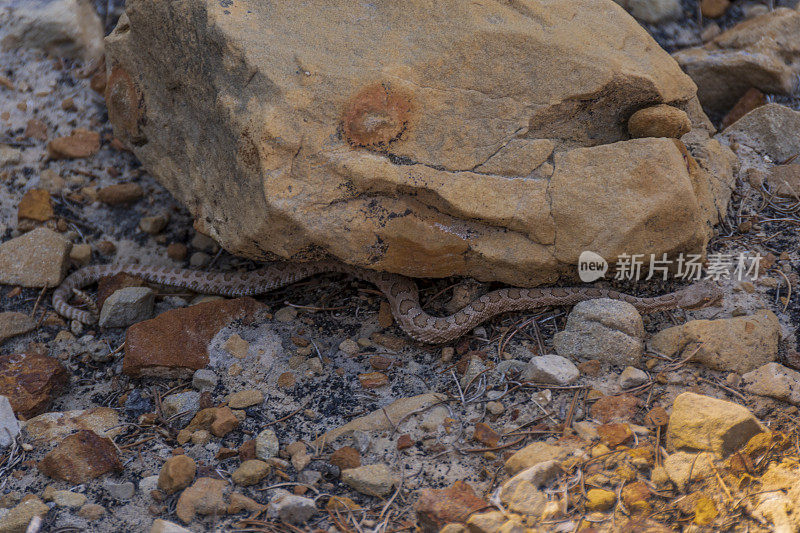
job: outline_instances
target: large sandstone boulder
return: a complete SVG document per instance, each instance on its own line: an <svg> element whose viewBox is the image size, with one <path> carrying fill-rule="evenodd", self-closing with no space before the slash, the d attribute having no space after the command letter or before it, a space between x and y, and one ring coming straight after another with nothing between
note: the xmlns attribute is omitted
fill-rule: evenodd
<svg viewBox="0 0 800 533"><path fill-rule="evenodd" d="M337 0L324 3L207 1L160 2L128 0L127 13L107 40L109 115L118 136L131 145L145 166L193 212L197 227L231 252L255 259L335 257L352 264L415 276L465 275L523 285L546 283L573 272L579 253L588 248L613 261L621 254L701 252L720 213L725 211L733 175L732 153L706 136L710 126L695 97L696 86L634 20L611 0L484 2L418 0L359 3ZM686 112L695 128L689 154L681 141L667 138L629 139L627 120L637 110L664 103Z"/></svg>

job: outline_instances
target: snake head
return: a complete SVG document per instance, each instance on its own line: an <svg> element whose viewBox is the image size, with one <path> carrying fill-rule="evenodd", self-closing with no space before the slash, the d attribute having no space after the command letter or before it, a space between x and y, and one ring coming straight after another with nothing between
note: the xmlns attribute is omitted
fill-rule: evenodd
<svg viewBox="0 0 800 533"><path fill-rule="evenodd" d="M680 291L677 307L687 310L691 310L698 309L710 306L721 301L723 297L723 291L716 283L711 280L702 280Z"/></svg>

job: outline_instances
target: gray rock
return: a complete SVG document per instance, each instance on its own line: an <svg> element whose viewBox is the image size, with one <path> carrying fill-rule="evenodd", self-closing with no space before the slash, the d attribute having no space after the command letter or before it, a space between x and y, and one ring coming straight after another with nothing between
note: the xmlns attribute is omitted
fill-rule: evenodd
<svg viewBox="0 0 800 533"><path fill-rule="evenodd" d="M644 327L641 316L631 304L622 301L609 299L598 299L578 303L569 315L565 329L554 336L553 342L557 354L571 359L595 359L608 363L622 365L633 365L641 359L643 352Z"/></svg>
<svg viewBox="0 0 800 533"><path fill-rule="evenodd" d="M83 494L66 490L57 490L52 493L51 499L56 506L75 509L79 508L86 503L87 497Z"/></svg>
<svg viewBox="0 0 800 533"><path fill-rule="evenodd" d="M391 493L398 480L386 464L375 464L371 465L365 465L355 468L342 470L341 475L342 482L359 492L366 495L382 497Z"/></svg>
<svg viewBox="0 0 800 533"><path fill-rule="evenodd" d="M284 522L295 525L304 523L312 517L317 511L314 501L308 498L291 494L285 491L278 491L278 493L270 502L268 506L268 513L270 517L279 519Z"/></svg>
<svg viewBox="0 0 800 533"><path fill-rule="evenodd" d="M289 322L293 320L297 317L297 310L293 307L287 306L279 309L274 313L274 317L276 321L283 322Z"/></svg>
<svg viewBox="0 0 800 533"><path fill-rule="evenodd" d="M751 88L756 88L765 93L791 95L795 89L796 77L800 71L800 12L786 8L778 8L751 22L737 25L714 38L703 46L683 49L675 53L673 57L692 78L698 86L697 94L704 108L717 112L726 112Z"/></svg>
<svg viewBox="0 0 800 533"><path fill-rule="evenodd" d="M192 379L192 385L201 392L206 391L211 391L215 389L219 379L216 373L209 369L203 368L205 369L200 369L195 372Z"/></svg>
<svg viewBox="0 0 800 533"><path fill-rule="evenodd" d="M161 233L166 227L169 220L168 214L160 214L158 215L142 217L139 222L139 228L146 233L153 235Z"/></svg>
<svg viewBox="0 0 800 533"><path fill-rule="evenodd" d="M629 389L643 384L649 381L648 375L643 371L637 368L628 365L619 376L619 385L621 389Z"/></svg>
<svg viewBox="0 0 800 533"><path fill-rule="evenodd" d="M142 478L139 482L139 489L141 493L149 497L150 497L152 491L158 489L158 481L159 475L157 474L156 474Z"/></svg>
<svg viewBox="0 0 800 533"><path fill-rule="evenodd" d="M682 9L680 0L627 0L627 7L631 15L638 19L650 24L656 24L666 22L680 18L682 14Z"/></svg>
<svg viewBox="0 0 800 533"><path fill-rule="evenodd" d="M788 368L773 362L764 365L742 376L742 384L745 390L753 394L770 397L796 405L800 405L800 372Z"/></svg>
<svg viewBox="0 0 800 533"><path fill-rule="evenodd" d="M64 276L68 264L69 254L72 244L57 233L47 228L41 227L20 236L0 244L0 284L13 285L20 285L26 287L54 287L60 284Z"/></svg>
<svg viewBox="0 0 800 533"><path fill-rule="evenodd" d="M126 327L141 321L149 319L152 315L155 298L155 292L147 287L126 287L116 291L105 300L100 314L99 323L100 327Z"/></svg>
<svg viewBox="0 0 800 533"><path fill-rule="evenodd" d="M259 433L257 437L256 436L255 449L256 457L264 461L276 456L279 450L279 442L275 433L272 429L267 428Z"/></svg>
<svg viewBox="0 0 800 533"><path fill-rule="evenodd" d="M194 252L190 257L189 261L191 268L200 268L204 267L209 264L211 260L211 256L203 252Z"/></svg>
<svg viewBox="0 0 800 533"><path fill-rule="evenodd" d="M182 414L173 422L176 427L186 425L199 410L200 393L196 391L188 391L169 395L162 400L162 411L168 419L180 413Z"/></svg>
<svg viewBox="0 0 800 533"><path fill-rule="evenodd" d="M103 487L110 498L119 501L126 501L131 499L134 495L137 487L131 482L117 482L110 480L105 480L103 483Z"/></svg>
<svg viewBox="0 0 800 533"><path fill-rule="evenodd" d="M90 0L47 0L49 1L12 2L13 9L3 43L5 48L17 48L21 47L41 49L55 57L67 57L86 61L99 60L104 50L103 40L104 32L103 26Z"/></svg>
<svg viewBox="0 0 800 533"><path fill-rule="evenodd" d="M20 432L20 427L19 422L16 418L10 403L9 399L5 396L0 395L0 449L10 446L13 440Z"/></svg>
<svg viewBox="0 0 800 533"><path fill-rule="evenodd" d="M203 252L215 253L218 249L217 243L210 237L198 232L196 232L190 242L191 246L196 249Z"/></svg>
<svg viewBox="0 0 800 533"><path fill-rule="evenodd" d="M522 380L561 385L567 385L572 383L579 378L580 373L577 367L567 359L558 355L550 354L541 356L533 357L528 364L522 374Z"/></svg>

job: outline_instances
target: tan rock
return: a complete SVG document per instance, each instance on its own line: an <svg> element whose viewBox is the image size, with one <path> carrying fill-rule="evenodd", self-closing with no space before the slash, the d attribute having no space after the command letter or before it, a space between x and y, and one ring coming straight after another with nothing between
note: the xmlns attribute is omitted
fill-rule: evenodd
<svg viewBox="0 0 800 533"><path fill-rule="evenodd" d="M712 18L718 18L725 14L725 13L731 4L730 0L701 0L700 5L701 13L703 17Z"/></svg>
<svg viewBox="0 0 800 533"><path fill-rule="evenodd" d="M172 522L160 519L156 519L153 523L149 532L150 533L193 533L188 529L184 528L181 526Z"/></svg>
<svg viewBox="0 0 800 533"><path fill-rule="evenodd" d="M681 394L675 399L667 431L667 450L704 451L711 451L721 456L726 456L743 446L753 435L764 431L764 427L746 408L734 403L692 393L686 392Z"/></svg>
<svg viewBox="0 0 800 533"><path fill-rule="evenodd" d="M785 161L800 152L800 136L786 133L800 131L800 112L783 105L775 103L767 103L752 110L730 126L717 136L721 141L730 143L735 142L749 147L759 153L759 158L766 155L776 162Z"/></svg>
<svg viewBox="0 0 800 533"><path fill-rule="evenodd" d="M228 406L233 409L242 409L260 404L264 401L264 393L256 389L247 389L249 390L240 391L230 395L228 402Z"/></svg>
<svg viewBox="0 0 800 533"><path fill-rule="evenodd" d="M420 410L441 402L446 398L442 394L429 393L411 397L399 399L388 405L369 414L355 419L344 425L327 432L321 437L312 442L312 446L320 446L334 441L339 437L357 430L364 431L372 431L390 429L411 413Z"/></svg>
<svg viewBox="0 0 800 533"><path fill-rule="evenodd" d="M113 438L122 432L124 428L120 426L119 417L116 410L108 407L97 407L84 410L76 410L45 413L29 419L24 426L24 431L28 439L37 444L54 441L59 441L68 435L80 430L90 430L102 437Z"/></svg>
<svg viewBox="0 0 800 533"><path fill-rule="evenodd" d="M26 287L54 287L60 284L66 272L71 243L52 230L42 227L18 237L11 239L0 244L0 284L19 285Z"/></svg>
<svg viewBox="0 0 800 533"><path fill-rule="evenodd" d="M83 483L112 471L122 471L123 467L116 448L111 440L100 436L89 430L81 430L64 439L38 463L39 470L47 476L77 484Z"/></svg>
<svg viewBox="0 0 800 533"><path fill-rule="evenodd" d="M346 469L355 468L361 466L360 452L352 446L346 446L338 449L332 453L328 462L331 464L336 466L343 470Z"/></svg>
<svg viewBox="0 0 800 533"><path fill-rule="evenodd" d="M777 363L768 363L757 369L742 375L742 384L747 392L758 395L770 397L796 405L800 405L800 373Z"/></svg>
<svg viewBox="0 0 800 533"><path fill-rule="evenodd" d="M682 493L690 482L709 478L714 476L715 472L715 468L713 462L713 454L706 452L698 453L676 452L664 458L664 468L669 478Z"/></svg>
<svg viewBox="0 0 800 533"><path fill-rule="evenodd" d="M569 455L569 450L564 447L550 444L543 442L535 442L530 444L513 454L505 463L505 469L510 475L514 475L526 469L543 462L562 459Z"/></svg>
<svg viewBox="0 0 800 533"><path fill-rule="evenodd" d="M231 478L236 484L244 486L254 485L260 482L263 478L267 476L270 471L270 467L266 462L256 459L251 459L243 462L232 474Z"/></svg>
<svg viewBox="0 0 800 533"><path fill-rule="evenodd" d="M686 357L689 351L697 351L691 360L713 369L743 374L777 359L781 327L776 315L768 310L762 310L752 315L727 319L703 320L693 320L681 325L665 329L654 335L650 342L650 348L656 352L669 356L681 354Z"/></svg>
<svg viewBox="0 0 800 533"><path fill-rule="evenodd" d="M180 520L187 524L191 522L196 514L207 515L213 514L220 515L225 513L228 505L225 500L225 495L228 490L228 485L225 480L205 477L197 479L193 485L184 490L178 500L176 508L176 514Z"/></svg>
<svg viewBox="0 0 800 533"><path fill-rule="evenodd" d="M97 192L99 200L107 204L112 205L132 204L142 198L144 194L142 187L136 183L120 183L101 188Z"/></svg>
<svg viewBox="0 0 800 533"><path fill-rule="evenodd" d="M196 465L193 459L185 455L177 455L167 459L159 472L158 483L158 488L168 494L172 494L189 486L194 479L196 471Z"/></svg>
<svg viewBox="0 0 800 533"><path fill-rule="evenodd" d="M47 126L44 122L38 119L31 119L27 122L23 137L36 139L42 141L46 141L48 137Z"/></svg>
<svg viewBox="0 0 800 533"><path fill-rule="evenodd" d="M638 110L628 119L628 131L633 138L655 137L662 137L679 138L692 130L692 124L686 112L668 105L663 104Z"/></svg>
<svg viewBox="0 0 800 533"><path fill-rule="evenodd" d="M50 508L43 502L39 498L34 496L23 501L11 509L5 514L0 517L0 533L25 533L31 520L36 516L43 517L49 512Z"/></svg>
<svg viewBox="0 0 800 533"><path fill-rule="evenodd" d="M86 158L96 153L100 148L100 138L99 133L80 128L77 128L71 135L63 137L58 137L49 142L47 146L49 155L53 159L65 159Z"/></svg>
<svg viewBox="0 0 800 533"><path fill-rule="evenodd" d="M337 0L321 11L297 1L222 15L225 8L197 0L187 1L174 11L161 3L134 0L106 44L112 68L107 85L107 104L116 135L133 146L138 158L195 216L197 228L232 253L255 259L282 258L301 261L327 256L374 269L428 277L461 275L528 286L555 281L560 274L573 275L579 252L589 248L612 260L623 253L701 252L727 200L734 175L706 173L712 162L690 174L680 150L667 139L628 139L625 121L636 110L660 104L689 109L697 125L708 122L697 105L694 85L633 19L611 1L567 0L551 4L414 0L400 3L384 0L367 7ZM217 142L197 151L173 141L212 127ZM208 49L221 43L235 51L230 63L206 62ZM205 83L208 72L221 77L217 94L184 92ZM163 71L183 72L179 85L165 83ZM330 46L308 48L307 43L325 40ZM299 65L288 74L286 63Z"/></svg>
<svg viewBox="0 0 800 533"><path fill-rule="evenodd" d="M372 464L344 470L340 473L342 482L359 492L366 495L382 497L389 495L399 481L397 477L386 464Z"/></svg>
<svg viewBox="0 0 800 533"><path fill-rule="evenodd" d="M675 53L673 57L692 78L697 85L697 96L705 108L720 113L729 110L747 90L754 87L765 93L792 94L796 76L800 70L800 12L787 8L776 8L775 10L740 23L719 35L701 47L685 49Z"/></svg>
<svg viewBox="0 0 800 533"><path fill-rule="evenodd" d="M33 330L36 325L36 321L28 315L23 313L10 311L0 313L0 346L6 340L15 336L23 334Z"/></svg>
<svg viewBox="0 0 800 533"><path fill-rule="evenodd" d="M769 184L771 191L780 196L792 198L800 198L800 164L777 165L768 170L765 179L766 183Z"/></svg>
<svg viewBox="0 0 800 533"><path fill-rule="evenodd" d="M490 511L490 512L474 514L467 520L467 530L471 533L500 533L500 529L507 521L505 513L498 511Z"/></svg>
<svg viewBox="0 0 800 533"><path fill-rule="evenodd" d="M23 195L18 206L18 220L27 219L43 222L51 219L54 215L50 194L47 190L41 189L31 189Z"/></svg>

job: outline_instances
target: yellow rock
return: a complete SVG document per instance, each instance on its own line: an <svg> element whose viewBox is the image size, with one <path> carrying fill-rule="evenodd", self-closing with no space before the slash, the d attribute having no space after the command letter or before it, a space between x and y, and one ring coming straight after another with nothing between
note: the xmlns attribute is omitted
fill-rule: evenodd
<svg viewBox="0 0 800 533"><path fill-rule="evenodd" d="M587 490L587 498L586 509L590 511L606 511L613 507L617 499L616 494L612 491L601 489L595 489L597 488Z"/></svg>

